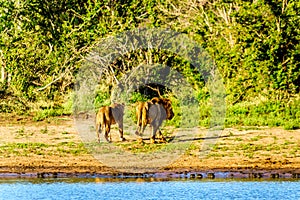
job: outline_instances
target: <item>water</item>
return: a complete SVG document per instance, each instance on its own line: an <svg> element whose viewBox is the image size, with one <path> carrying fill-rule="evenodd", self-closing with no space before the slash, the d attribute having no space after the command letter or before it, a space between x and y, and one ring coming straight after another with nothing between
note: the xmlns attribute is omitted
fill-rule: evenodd
<svg viewBox="0 0 300 200"><path fill-rule="evenodd" d="M76 179L71 179L67 178L65 179L4 179L0 179L0 199L6 200L13 199L64 199L151 199L231 199L294 199L300 199L300 180L282 180L270 181L264 180L262 181L238 180L180 180L158 181L151 181L143 179L138 179L127 181L122 180L120 181L105 181L101 179L86 179L82 178Z"/></svg>

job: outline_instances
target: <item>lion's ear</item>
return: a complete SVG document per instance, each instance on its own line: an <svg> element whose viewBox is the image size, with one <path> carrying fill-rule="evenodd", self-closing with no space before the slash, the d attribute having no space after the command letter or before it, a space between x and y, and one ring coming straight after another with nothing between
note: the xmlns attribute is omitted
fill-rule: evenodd
<svg viewBox="0 0 300 200"><path fill-rule="evenodd" d="M161 104L162 103L162 99L157 97L155 97L151 99L151 102L154 104Z"/></svg>
<svg viewBox="0 0 300 200"><path fill-rule="evenodd" d="M157 97L156 99L155 97L151 99L150 102L154 104L157 102Z"/></svg>

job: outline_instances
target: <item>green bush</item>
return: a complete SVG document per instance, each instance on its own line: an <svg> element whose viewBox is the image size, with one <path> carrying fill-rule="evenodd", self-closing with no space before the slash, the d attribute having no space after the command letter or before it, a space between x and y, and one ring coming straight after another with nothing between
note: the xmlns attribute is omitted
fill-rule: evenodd
<svg viewBox="0 0 300 200"><path fill-rule="evenodd" d="M25 114L32 111L40 110L37 114L35 119L40 120L65 113L70 113L70 104L68 103L69 111L64 110L64 103L74 88L76 76L87 54L93 49L105 38L138 27L166 27L185 34L203 47L211 56L222 77L226 90L227 111L226 126L236 125L269 126L283 126L289 129L298 128L297 124L300 117L299 100L300 84L299 35L299 18L300 2L295 0L285 1L259 1L247 2L239 0L232 2L222 0L213 2L184 0L175 2L151 0L117 2L109 0L97 1L70 0L62 1L56 1L54 7L52 1L32 0L0 0L0 64L1 72L0 89L0 112L15 112L19 114ZM200 103L200 125L209 126L211 114L211 109L209 103L209 92L205 86L203 78L196 70L187 58L182 58L174 52L168 52L158 49L145 49L129 52L111 63L110 76L106 81L99 80L100 88L106 88L95 92L94 108L109 104L111 88L116 84L115 78L120 78L141 63L151 64L156 63L164 64L181 73L196 92L196 98ZM142 95L135 93L130 101L134 102L146 99ZM172 122L177 125L182 118L179 114ZM45 103L51 105L44 108Z"/></svg>

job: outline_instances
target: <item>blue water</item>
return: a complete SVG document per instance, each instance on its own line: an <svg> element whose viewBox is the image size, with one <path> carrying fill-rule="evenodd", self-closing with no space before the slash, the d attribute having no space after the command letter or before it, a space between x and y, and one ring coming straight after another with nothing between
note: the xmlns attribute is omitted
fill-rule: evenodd
<svg viewBox="0 0 300 200"><path fill-rule="evenodd" d="M142 180L128 181L116 181L102 182L100 179L78 180L71 179L51 180L52 179L35 181L23 180L0 180L0 199L6 200L13 199L63 199L126 199L205 199L275 199L300 199L300 181L289 181L285 180L281 181L253 181L231 180L199 180L195 181L191 180L185 181L181 180L165 181L146 181Z"/></svg>

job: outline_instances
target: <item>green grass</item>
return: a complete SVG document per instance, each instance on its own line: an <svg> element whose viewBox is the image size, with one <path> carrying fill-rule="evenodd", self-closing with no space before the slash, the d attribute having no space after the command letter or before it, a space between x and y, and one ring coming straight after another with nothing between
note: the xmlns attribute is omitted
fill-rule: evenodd
<svg viewBox="0 0 300 200"><path fill-rule="evenodd" d="M172 144L162 143L157 143L153 144L147 143L145 142L141 143L137 141L133 141L135 142L125 143L117 143L116 145L120 147L126 151L128 151L132 153L149 153L154 152L160 150L161 150L169 145L173 145Z"/></svg>
<svg viewBox="0 0 300 200"><path fill-rule="evenodd" d="M238 141L242 141L243 139L239 137L237 137L233 140Z"/></svg>
<svg viewBox="0 0 300 200"><path fill-rule="evenodd" d="M17 134L21 134L21 135L25 133L25 128L23 127L16 131Z"/></svg>
<svg viewBox="0 0 300 200"><path fill-rule="evenodd" d="M25 132L25 128L23 127L19 129L16 131L15 139L23 138L27 138L34 135L34 133L26 131Z"/></svg>
<svg viewBox="0 0 300 200"><path fill-rule="evenodd" d="M267 126L274 127L281 126L285 128L283 129L290 130L299 128L300 120L300 101L295 99L292 103L278 102L262 102L258 104L253 104L250 102L245 102L237 104L233 106L229 106L227 110L227 125L237 125L241 124L247 126Z"/></svg>
<svg viewBox="0 0 300 200"><path fill-rule="evenodd" d="M300 148L297 144L296 142L287 141L283 141L279 143L273 143L263 144L265 143L259 144L258 144L254 142L259 142L259 138L261 138L261 136L257 136L250 139L251 142L244 142L241 140L239 140L239 144L231 145L233 144L218 143L212 147L212 149L208 156L209 157L216 157L216 158L220 157L229 156L229 157L242 155L250 159L254 158L255 157L261 157L259 156L269 157L272 155L278 155L282 154L283 157L288 157L290 158L299 157Z"/></svg>
<svg viewBox="0 0 300 200"><path fill-rule="evenodd" d="M0 154L4 156L4 157L23 156L29 156L34 154L37 155L52 155L57 154L55 155L65 156L68 154L75 155L86 154L87 152L86 148L85 148L83 143L66 142L62 142L58 144L54 144L38 143L26 142L28 143L8 143L0 146Z"/></svg>
<svg viewBox="0 0 300 200"><path fill-rule="evenodd" d="M43 134L47 134L48 133L48 129L47 126L46 126L39 131Z"/></svg>
<svg viewBox="0 0 300 200"><path fill-rule="evenodd" d="M252 141L258 141L263 138L262 137L262 136L256 136L249 139Z"/></svg>
<svg viewBox="0 0 300 200"><path fill-rule="evenodd" d="M66 112L65 109L61 108L55 108L57 109L51 108L49 109L40 110L36 112L34 117L33 118L34 121L41 121L51 117L61 116L69 114L71 114L71 112Z"/></svg>
<svg viewBox="0 0 300 200"><path fill-rule="evenodd" d="M287 101L271 101L246 102L248 101L239 102L233 105L226 105L225 127L236 127L244 130L251 129L253 130L263 126L274 127L281 127L287 130L300 129L300 99L296 97ZM193 104L193 109L188 105L181 105L175 97L172 97L172 104L175 117L171 120L164 122L168 126L173 126L177 128L185 126L190 127L200 126L208 128L214 122L210 121L212 116L211 103L208 98L206 101L201 100L198 106ZM36 121L40 121L49 119L53 117L72 114L72 101L69 101L61 106L45 108L36 111L33 120ZM126 113L131 120L135 121L135 110L133 106L131 110ZM199 111L196 116L191 110L197 110Z"/></svg>
<svg viewBox="0 0 300 200"><path fill-rule="evenodd" d="M244 101L233 105L226 105L226 110L225 127L243 127L244 130L246 126L252 129L259 126L282 127L286 130L292 130L300 128L300 100L296 98L288 102L280 101L269 101L256 103ZM207 103L205 103L200 106L200 120L199 125L201 126L208 127L210 123L211 113L210 105Z"/></svg>

